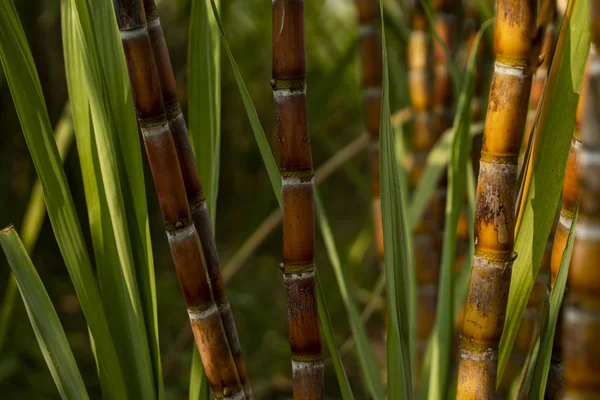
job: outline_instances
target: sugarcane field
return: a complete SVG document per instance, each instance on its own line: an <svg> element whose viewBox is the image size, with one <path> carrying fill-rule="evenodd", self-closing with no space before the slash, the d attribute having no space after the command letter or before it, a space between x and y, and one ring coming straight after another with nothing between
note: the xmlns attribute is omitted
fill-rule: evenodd
<svg viewBox="0 0 600 400"><path fill-rule="evenodd" d="M600 0L0 0L0 400L131 400L600 400Z"/></svg>

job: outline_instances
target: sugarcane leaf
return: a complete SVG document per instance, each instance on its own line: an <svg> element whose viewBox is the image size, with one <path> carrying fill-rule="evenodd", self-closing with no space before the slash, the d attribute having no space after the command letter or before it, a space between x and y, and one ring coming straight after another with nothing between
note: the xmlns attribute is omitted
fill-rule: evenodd
<svg viewBox="0 0 600 400"><path fill-rule="evenodd" d="M211 391L210 386L208 382L197 346L193 346L192 366L190 372L189 400L209 400Z"/></svg>
<svg viewBox="0 0 600 400"><path fill-rule="evenodd" d="M86 389L59 319L41 280L34 267L21 240L14 227L10 226L0 232L0 243L16 278L25 306L41 350L58 389L63 399L89 399Z"/></svg>
<svg viewBox="0 0 600 400"><path fill-rule="evenodd" d="M379 369L376 363L374 354L368 339L367 333L361 318L359 310L350 293L336 246L333 234L318 191L315 187L314 193L316 213L320 229L338 285L341 297L348 315L352 336L355 340L356 346L356 351L361 369L363 378L371 396L375 399L383 399L385 395L385 391L379 379ZM321 319L321 325L330 325L329 319ZM338 382L342 382L339 375Z"/></svg>
<svg viewBox="0 0 600 400"><path fill-rule="evenodd" d="M119 158L121 151L120 143L116 137L120 114L112 114L111 98L117 97L109 90L114 80L108 74L116 62L103 54L102 41L97 39L96 28L105 36L113 36L112 28L116 28L112 7L98 6L94 8L95 16L104 15L115 24L106 26L100 22L101 17L93 19L87 0L62 0L63 37L69 94L72 98L78 146L90 219L90 225L101 291L112 294L104 299L113 336L121 339L115 342L122 367L131 378L127 380L128 392L131 397L152 398L158 396L150 348L152 341L148 339L136 273L136 266L127 216L126 198L124 163ZM140 250L138 261L142 263L147 262L144 251ZM137 166L131 165L127 168L142 171L141 160ZM116 41L113 53L120 53L120 43ZM137 129L121 134L137 136ZM146 264L143 276L148 277L148 268ZM126 87L120 88L125 93Z"/></svg>
<svg viewBox="0 0 600 400"><path fill-rule="evenodd" d="M500 345L498 373L497 382L500 382L539 268L560 196L567 158L573 131L576 110L586 62L590 46L589 27L589 0L570 2L562 23L553 60L550 69L540 107L540 114L535 128L532 170L530 183L523 197L525 202L522 220L516 236L515 251L518 255L513 267L505 323Z"/></svg>
<svg viewBox="0 0 600 400"><path fill-rule="evenodd" d="M188 53L189 67L188 98L189 110L188 117L190 138L200 174L213 227L216 215L220 153L220 36L208 0L192 0L191 6Z"/></svg>
<svg viewBox="0 0 600 400"><path fill-rule="evenodd" d="M319 279L317 277L316 284L316 289L318 304L318 308L321 330L326 338L327 345L333 362L334 368L338 381L342 397L345 400L353 400L354 398L341 358L335 339L335 333L333 328L324 293Z"/></svg>
<svg viewBox="0 0 600 400"><path fill-rule="evenodd" d="M575 236L576 225L579 209L577 207L574 213L565 249L563 253L554 287L552 289L550 296L549 307L540 337L540 342L538 354L532 376L528 398L531 399L544 399L550 364L556 329L566 287L568 274Z"/></svg>
<svg viewBox="0 0 600 400"><path fill-rule="evenodd" d="M31 253L34 248L46 215L46 211L41 182L37 179L32 188L29 200L20 229L23 243L27 251ZM9 276L0 310L0 352L2 351L14 307L17 290L17 283L12 271ZM55 139L61 158L64 160L73 142L73 127L69 105L67 104L60 119L56 125L55 130Z"/></svg>
<svg viewBox="0 0 600 400"><path fill-rule="evenodd" d="M99 291L95 280L90 261L56 144L53 137L39 79L27 41L12 1L8 0L0 0L0 57L26 141L43 189L45 202L54 233L71 278L95 345L96 355L102 368L98 369L104 397L112 399L120 399L125 397L125 384Z"/></svg>
<svg viewBox="0 0 600 400"><path fill-rule="evenodd" d="M450 165L448 172L448 180L447 197L445 216L441 271L436 317L436 325L435 334L432 338L432 361L429 384L429 399L443 399L446 395L450 369L454 322L453 304L454 268L456 256L457 231L458 223L463 207L467 185L467 170L470 162L471 146L471 137L469 133L469 128L471 120L471 100L473 95L475 63L479 44L486 29L491 26L493 21L489 19L480 29L475 39L468 61L466 75L460 95L453 126L454 136Z"/></svg>
<svg viewBox="0 0 600 400"><path fill-rule="evenodd" d="M409 325L411 310L410 293L411 287L408 236L408 225L405 215L405 196L401 190L401 174L406 173L398 165L396 156L395 137L391 124L391 116L389 102L389 85L388 62L382 4L380 4L380 13L382 20L382 65L383 69L380 132L380 158L381 204L384 242L384 260L386 273L388 314L387 349L387 377L395 377L388 380L388 396L391 400L412 398L412 378L411 341Z"/></svg>

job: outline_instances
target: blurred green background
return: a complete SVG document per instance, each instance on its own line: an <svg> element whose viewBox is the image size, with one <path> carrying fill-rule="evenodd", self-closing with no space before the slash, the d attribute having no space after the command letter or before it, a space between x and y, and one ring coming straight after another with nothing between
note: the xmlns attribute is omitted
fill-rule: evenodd
<svg viewBox="0 0 600 400"><path fill-rule="evenodd" d="M315 169L363 132L356 39L358 28L353 0L305 0L309 119ZM258 398L287 398L291 392L291 366L285 319L285 299L278 265L281 255L281 230L279 226L245 263L229 284L228 291L252 385ZM222 56L222 145L220 187L216 226L216 237L222 265L226 264L245 241L277 206L241 101L228 61ZM352 293L360 305L366 303L380 273L372 240L367 155L366 150L321 184L321 191ZM168 249L151 179L147 173L150 221L155 257L160 339L168 398L179 399L187 396L192 349L186 312ZM263 0L222 0L221 12L227 37L265 130L274 147L272 91L269 83L271 76L271 2ZM45 221L32 258L55 305L92 398L100 398L100 391L84 319L49 223ZM59 120L67 100L60 27L60 3L49 0L30 1L15 0L39 72L50 117L54 124ZM8 399L55 399L58 394L39 349L24 309L19 298L4 347L0 352L0 397ZM6 82L0 74L0 227L12 223L19 227L36 176ZM187 108L186 94L188 25L190 0L160 1L159 11L178 83L179 97L186 114L196 112ZM406 20L396 2L388 2L386 10L392 91L392 112L407 106L405 63ZM317 233L317 262L339 346L347 340L349 329L337 285L321 240ZM83 186L76 152L73 147L66 161L65 169L91 253ZM343 359L357 398L365 398L356 361L351 352ZM366 324L374 346L381 356L383 330L379 313ZM331 364L326 363L326 395L337 398L337 384ZM6 286L9 268L3 255L0 259L0 291Z"/></svg>

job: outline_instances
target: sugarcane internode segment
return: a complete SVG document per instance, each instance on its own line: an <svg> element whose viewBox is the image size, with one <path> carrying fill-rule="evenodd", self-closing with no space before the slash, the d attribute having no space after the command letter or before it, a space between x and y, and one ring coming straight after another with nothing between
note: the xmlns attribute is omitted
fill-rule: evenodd
<svg viewBox="0 0 600 400"><path fill-rule="evenodd" d="M536 24L537 2L532 0L497 0L495 40L496 58L485 125L476 200L476 220L475 224L476 244L461 338L461 356L458 375L457 399L495 399L498 347L504 324L512 267L515 256L513 252L517 187L517 162L527 116L533 69L537 66L539 34Z"/></svg>

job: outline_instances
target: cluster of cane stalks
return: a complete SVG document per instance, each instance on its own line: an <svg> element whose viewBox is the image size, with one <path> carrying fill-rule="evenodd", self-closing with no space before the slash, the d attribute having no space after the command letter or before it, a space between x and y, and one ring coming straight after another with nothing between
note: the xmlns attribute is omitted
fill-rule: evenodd
<svg viewBox="0 0 600 400"><path fill-rule="evenodd" d="M121 1L115 0L114 5L127 63L137 116L156 189L172 256L188 311L191 325L209 382L217 398L252 398L235 325L226 293L209 216L185 121L178 102L174 75L154 0Z"/></svg>

